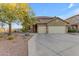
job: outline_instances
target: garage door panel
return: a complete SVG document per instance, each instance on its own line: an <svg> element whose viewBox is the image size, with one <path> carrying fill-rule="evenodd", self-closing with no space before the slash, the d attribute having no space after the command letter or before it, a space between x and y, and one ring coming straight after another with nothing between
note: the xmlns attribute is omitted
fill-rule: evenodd
<svg viewBox="0 0 79 59"><path fill-rule="evenodd" d="M48 26L48 33L66 33L66 27L64 26Z"/></svg>
<svg viewBox="0 0 79 59"><path fill-rule="evenodd" d="M39 26L38 29L38 33L46 33L46 27L44 26Z"/></svg>

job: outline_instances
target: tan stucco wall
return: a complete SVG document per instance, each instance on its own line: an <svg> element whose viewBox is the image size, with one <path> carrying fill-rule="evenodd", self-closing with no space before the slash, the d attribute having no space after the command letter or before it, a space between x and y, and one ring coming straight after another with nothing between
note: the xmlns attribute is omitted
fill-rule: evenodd
<svg viewBox="0 0 79 59"><path fill-rule="evenodd" d="M77 24L78 26L78 31L79 29L79 24Z"/></svg>
<svg viewBox="0 0 79 59"><path fill-rule="evenodd" d="M65 31L67 34L68 32L68 25L64 27L66 28Z"/></svg>

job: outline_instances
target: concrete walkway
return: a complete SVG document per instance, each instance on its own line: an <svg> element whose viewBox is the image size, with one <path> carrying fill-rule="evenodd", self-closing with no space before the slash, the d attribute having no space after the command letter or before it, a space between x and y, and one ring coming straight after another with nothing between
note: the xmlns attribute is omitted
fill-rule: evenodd
<svg viewBox="0 0 79 59"><path fill-rule="evenodd" d="M34 36L29 40L28 44L29 48L28 46L28 52L29 54L27 55L32 56L79 56L79 35L77 34L78 35L66 34L35 34L35 36Z"/></svg>

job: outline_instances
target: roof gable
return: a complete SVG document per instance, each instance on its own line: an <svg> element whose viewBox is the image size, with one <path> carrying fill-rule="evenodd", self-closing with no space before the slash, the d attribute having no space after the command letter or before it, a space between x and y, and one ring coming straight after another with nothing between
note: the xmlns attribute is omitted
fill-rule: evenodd
<svg viewBox="0 0 79 59"><path fill-rule="evenodd" d="M55 20L62 21L60 22L64 23L68 24L69 23L60 18L55 16L55 17L42 16L38 17L36 17L37 21L37 23L47 23L48 24L55 21Z"/></svg>
<svg viewBox="0 0 79 59"><path fill-rule="evenodd" d="M48 25L59 26L63 26L68 24L69 23L65 21L58 17L54 17L53 20L49 21L48 24Z"/></svg>
<svg viewBox="0 0 79 59"><path fill-rule="evenodd" d="M74 24L79 23L79 15L76 15L71 17L67 19L65 20L71 24Z"/></svg>

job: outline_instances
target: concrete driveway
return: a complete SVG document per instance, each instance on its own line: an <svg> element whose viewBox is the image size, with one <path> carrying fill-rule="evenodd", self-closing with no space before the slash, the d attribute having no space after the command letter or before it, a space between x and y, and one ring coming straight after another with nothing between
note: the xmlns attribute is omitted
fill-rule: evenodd
<svg viewBox="0 0 79 59"><path fill-rule="evenodd" d="M28 46L28 52L29 54L27 55L32 56L79 56L79 34L75 35L69 34L35 34L35 36L34 36L29 40L28 44L29 48Z"/></svg>

